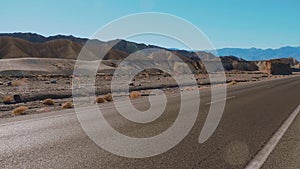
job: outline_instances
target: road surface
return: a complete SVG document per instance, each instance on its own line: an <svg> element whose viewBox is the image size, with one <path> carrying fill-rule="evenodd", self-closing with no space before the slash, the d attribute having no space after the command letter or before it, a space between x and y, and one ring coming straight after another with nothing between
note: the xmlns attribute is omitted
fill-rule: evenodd
<svg viewBox="0 0 300 169"><path fill-rule="evenodd" d="M74 110L71 110L18 117L0 120L0 168L26 168L30 169L39 168L133 168L141 169L146 168L221 168L244 168L247 164L273 135L283 122L300 103L300 76L290 78L273 80L249 84L237 85L228 88L227 98L228 98L223 116L217 129L209 139L203 144L198 143L199 135L206 118L210 105L210 92L201 92L201 105L196 122L191 131L178 145L163 154L152 157L139 159L120 157L112 154L98 147L84 132L79 123ZM147 137L156 135L167 129L173 123L177 115L176 110L180 101L177 96L169 99L169 103L173 106L168 106L165 113L155 121L147 124L130 123L115 113L113 108L108 108L104 113L105 117L114 128L120 132L129 136L140 137ZM272 168L273 161L279 158L281 153L276 151L294 151L285 149L281 144L288 144L291 149L297 140L290 141L300 128L287 132L289 136L284 136L290 142L279 143L279 148L274 150L271 158L267 160L265 168ZM146 103L139 103L137 107L144 109L149 105ZM299 127L299 122L297 126L292 126L295 128ZM287 161L281 165L287 165ZM296 139L299 140L299 133Z"/></svg>

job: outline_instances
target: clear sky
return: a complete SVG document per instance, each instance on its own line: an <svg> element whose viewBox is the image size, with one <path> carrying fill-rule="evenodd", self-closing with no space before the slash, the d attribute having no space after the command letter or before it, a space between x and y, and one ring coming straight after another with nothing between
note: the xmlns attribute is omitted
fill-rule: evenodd
<svg viewBox="0 0 300 169"><path fill-rule="evenodd" d="M173 0L1 0L0 20L1 20L0 32L33 32L48 36L48 35L63 34L84 37L89 37L102 26L113 20L126 15L143 12L160 12L169 13L183 18L191 22L203 31L217 48L230 47L237 47L248 48L252 47L265 48L277 48L283 46L300 46L300 24L299 20L300 14L300 1L296 0L194 0L183 0L179 1ZM168 46L157 41L158 45L170 47L179 47L174 44L174 46Z"/></svg>

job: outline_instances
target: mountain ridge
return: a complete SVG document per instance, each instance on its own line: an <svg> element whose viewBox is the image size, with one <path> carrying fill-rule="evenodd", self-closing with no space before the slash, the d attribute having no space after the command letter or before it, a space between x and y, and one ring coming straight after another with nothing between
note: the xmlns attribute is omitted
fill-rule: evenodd
<svg viewBox="0 0 300 169"><path fill-rule="evenodd" d="M269 48L267 49L262 49L253 47L251 48L224 48L216 50L219 56L235 56L249 61L264 60L276 59L283 58L294 58L300 61L300 47L285 46L280 48L274 49ZM28 32L26 33L18 32L13 33L0 33L0 37L9 37L21 39L25 40L32 43L44 43L59 39L64 40L68 40L78 44L83 45L90 39L86 38L81 38L70 35L56 35L47 37L36 33L32 33ZM181 50L174 48L168 49L161 47L153 45L148 45L141 43L132 42L124 40L119 40L118 46L114 46L114 50L122 51L127 53L131 53L135 52L139 50L150 48L157 48L164 49L170 51L174 51L178 53L178 51L184 51L186 50ZM97 43L101 44L110 43L114 43L115 40L110 41L106 42L98 40L93 40ZM213 53L215 52L209 51L198 51L203 52ZM191 53L187 54L188 55L194 52L190 51L186 51Z"/></svg>
<svg viewBox="0 0 300 169"><path fill-rule="evenodd" d="M267 48L269 49L251 48L227 48L217 49L219 56L226 56L231 55L236 56L242 58L246 60L267 60L281 58L288 58L290 57L300 60L300 46L296 47L289 46L285 46L275 49Z"/></svg>

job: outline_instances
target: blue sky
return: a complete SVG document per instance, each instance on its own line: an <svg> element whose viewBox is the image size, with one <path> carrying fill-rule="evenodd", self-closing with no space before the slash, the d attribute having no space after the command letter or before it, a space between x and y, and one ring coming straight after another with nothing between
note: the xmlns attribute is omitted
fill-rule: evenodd
<svg viewBox="0 0 300 169"><path fill-rule="evenodd" d="M283 46L300 46L300 24L299 20L300 14L300 1L294 0L211 0L183 0L179 1L171 0L64 0L26 0L2 0L1 4L0 17L1 21L0 32L33 32L48 36L49 35L62 34L73 35L83 37L88 37L104 25L117 18L134 13L147 12L160 12L169 13L183 18L191 22L203 31L217 48L230 47L237 47L248 48L252 47L263 48L277 48ZM163 46L170 47L181 47L175 43L167 43L162 40L147 40L147 37L144 41L147 43L156 43ZM138 41L143 41L141 37Z"/></svg>

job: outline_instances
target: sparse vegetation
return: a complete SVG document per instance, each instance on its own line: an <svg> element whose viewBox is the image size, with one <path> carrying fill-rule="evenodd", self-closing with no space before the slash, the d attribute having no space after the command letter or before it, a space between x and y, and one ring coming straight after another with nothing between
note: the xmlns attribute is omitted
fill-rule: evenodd
<svg viewBox="0 0 300 169"><path fill-rule="evenodd" d="M112 79L112 77L108 75L105 75L105 81L111 81Z"/></svg>
<svg viewBox="0 0 300 169"><path fill-rule="evenodd" d="M21 86L28 82L26 78L23 78L19 80L15 80L12 82L12 86L16 86L14 87L18 86Z"/></svg>
<svg viewBox="0 0 300 169"><path fill-rule="evenodd" d="M134 91L129 94L130 99L134 99L140 97L141 95L142 94L138 91Z"/></svg>
<svg viewBox="0 0 300 169"><path fill-rule="evenodd" d="M234 80L233 80L227 85L235 85L239 83Z"/></svg>
<svg viewBox="0 0 300 169"><path fill-rule="evenodd" d="M112 94L106 94L108 95L101 96L96 98L95 103L100 103L109 102L113 101Z"/></svg>
<svg viewBox="0 0 300 169"><path fill-rule="evenodd" d="M95 101L97 103L103 103L107 101L102 97L97 97Z"/></svg>
<svg viewBox="0 0 300 169"><path fill-rule="evenodd" d="M5 96L3 99L3 103L5 104L9 104L10 103L14 100L12 96Z"/></svg>
<svg viewBox="0 0 300 169"><path fill-rule="evenodd" d="M108 94L102 97L104 98L104 99L109 102L113 101L112 94Z"/></svg>
<svg viewBox="0 0 300 169"><path fill-rule="evenodd" d="M48 105L54 105L54 101L53 100L49 98L50 99L45 99L43 102L43 104Z"/></svg>
<svg viewBox="0 0 300 169"><path fill-rule="evenodd" d="M16 108L13 110L12 111L12 115L16 116L17 115L22 115L26 113L24 112L28 110L28 107L24 106L19 106L21 107Z"/></svg>
<svg viewBox="0 0 300 169"><path fill-rule="evenodd" d="M73 107L73 104L71 102L67 102L63 104L62 105L63 110L64 109L68 109Z"/></svg>

